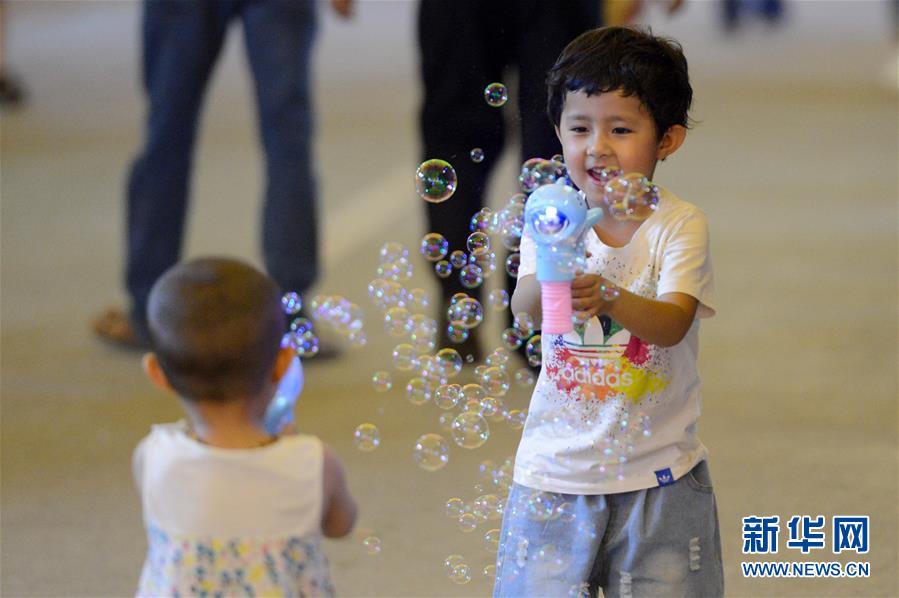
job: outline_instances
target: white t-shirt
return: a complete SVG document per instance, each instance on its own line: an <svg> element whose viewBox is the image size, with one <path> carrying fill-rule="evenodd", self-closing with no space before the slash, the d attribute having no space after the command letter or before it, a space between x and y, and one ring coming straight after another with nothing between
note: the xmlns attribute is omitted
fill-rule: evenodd
<svg viewBox="0 0 899 598"><path fill-rule="evenodd" d="M233 595L333 595L328 562L321 548L321 525L323 502L323 445L317 437L306 435L284 435L271 445L249 449L221 449L202 444L190 436L185 421L155 426L133 452L133 471L142 502L149 547L137 594L141 596L214 594Z"/></svg>
<svg viewBox="0 0 899 598"><path fill-rule="evenodd" d="M624 492L673 483L707 455L695 432L700 410L700 384L697 367L699 319L714 315L713 284L706 218L702 211L661 188L658 209L641 224L626 247L615 248L604 245L592 229L587 231L585 242L588 253L586 272L599 274L632 293L651 299L672 291L691 295L699 301L697 316L682 341L669 349L645 343L606 316L591 319L583 329L563 335L542 335L542 368L536 383L516 459L514 482L545 491L578 494L604 494ZM535 243L527 234L522 238L519 277L536 274Z"/></svg>

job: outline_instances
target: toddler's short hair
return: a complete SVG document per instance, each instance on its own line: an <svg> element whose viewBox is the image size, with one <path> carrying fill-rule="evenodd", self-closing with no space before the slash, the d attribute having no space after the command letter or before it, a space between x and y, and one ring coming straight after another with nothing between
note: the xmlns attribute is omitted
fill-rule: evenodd
<svg viewBox="0 0 899 598"><path fill-rule="evenodd" d="M280 300L281 291L270 278L248 265L232 259L222 258L201 258L179 264L166 271L154 285L149 296L147 314L151 343L161 367L173 388L186 400L225 401L235 398L253 396L263 388L275 362L286 323Z"/></svg>
<svg viewBox="0 0 899 598"><path fill-rule="evenodd" d="M692 89L689 81L687 62L680 45L675 40L654 36L648 28L644 30L630 27L604 27L585 32L569 43L562 52L547 76L548 96L547 110L553 125L559 126L567 92L583 90L588 96L618 90L625 95L635 95L649 111L655 123L657 136L661 137L672 125L688 126L688 112L692 99Z"/></svg>

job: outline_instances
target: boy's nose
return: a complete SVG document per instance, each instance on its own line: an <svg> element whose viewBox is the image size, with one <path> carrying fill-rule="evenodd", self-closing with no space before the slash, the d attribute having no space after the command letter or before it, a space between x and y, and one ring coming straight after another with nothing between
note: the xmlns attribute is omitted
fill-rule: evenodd
<svg viewBox="0 0 899 598"><path fill-rule="evenodd" d="M591 157L600 157L608 155L610 152L610 147L605 136L603 135L596 135L591 141L588 148L588 155Z"/></svg>

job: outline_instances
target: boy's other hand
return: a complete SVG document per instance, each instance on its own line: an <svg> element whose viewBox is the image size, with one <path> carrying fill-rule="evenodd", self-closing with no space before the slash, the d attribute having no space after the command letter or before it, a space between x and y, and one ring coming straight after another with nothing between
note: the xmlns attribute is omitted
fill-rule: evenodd
<svg viewBox="0 0 899 598"><path fill-rule="evenodd" d="M571 284L572 302L572 308L579 320L584 321L604 313L611 303L602 297L602 287L612 285L601 276L594 274L587 274L577 273Z"/></svg>

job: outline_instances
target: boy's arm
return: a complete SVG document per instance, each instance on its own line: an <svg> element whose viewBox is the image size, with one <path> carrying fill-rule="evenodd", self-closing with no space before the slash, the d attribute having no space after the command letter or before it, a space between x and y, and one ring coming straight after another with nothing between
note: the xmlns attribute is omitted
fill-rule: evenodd
<svg viewBox="0 0 899 598"><path fill-rule="evenodd" d="M322 513L322 531L325 536L331 538L337 538L345 536L350 533L355 523L357 514L357 506L348 489L342 464L329 446L323 444L323 476L324 498Z"/></svg>
<svg viewBox="0 0 899 598"><path fill-rule="evenodd" d="M521 312L526 312L530 314L539 327L539 323L542 319L541 294L541 290L540 285L534 274L523 276L517 280L516 286L511 299L511 306L513 316Z"/></svg>
<svg viewBox="0 0 899 598"><path fill-rule="evenodd" d="M606 301L602 299L600 286L604 283L610 284L599 275L590 274L576 277L572 283L572 300L573 308L583 320L605 313L634 335L649 343L664 347L670 347L680 342L689 330L695 316L698 304L697 299L685 293L673 292L664 294L655 299L646 298L622 289L618 298L613 301Z"/></svg>

